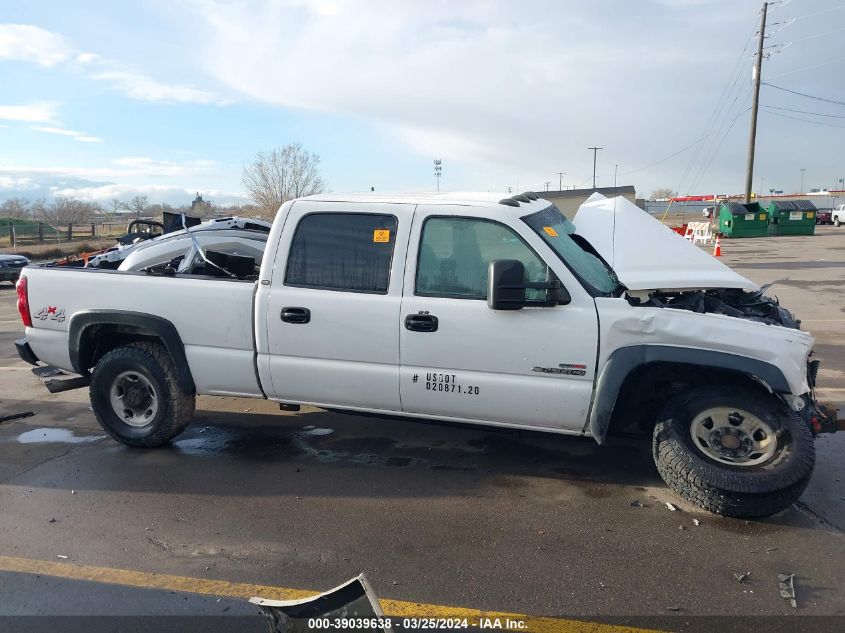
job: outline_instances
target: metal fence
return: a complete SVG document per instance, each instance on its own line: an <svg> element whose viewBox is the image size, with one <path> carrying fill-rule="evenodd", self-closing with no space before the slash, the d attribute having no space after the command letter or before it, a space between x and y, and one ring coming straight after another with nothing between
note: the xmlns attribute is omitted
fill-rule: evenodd
<svg viewBox="0 0 845 633"><path fill-rule="evenodd" d="M20 223L10 222L7 228L5 236L0 236L2 240L12 247L37 245L93 239L114 237L124 234L126 230L126 222L95 222L76 224L71 224L59 227L41 222L24 222Z"/></svg>

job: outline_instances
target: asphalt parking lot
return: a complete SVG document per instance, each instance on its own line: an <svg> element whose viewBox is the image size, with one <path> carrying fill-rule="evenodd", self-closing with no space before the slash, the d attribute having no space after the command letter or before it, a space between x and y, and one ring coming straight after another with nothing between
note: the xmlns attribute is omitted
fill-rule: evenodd
<svg viewBox="0 0 845 633"><path fill-rule="evenodd" d="M50 395L16 355L11 342L22 334L11 283L0 284L0 416L31 410L36 415L0 425L0 615L183 614L255 614L242 598L253 591L290 597L335 586L363 571L395 612L445 613L445 607L614 622L618 616L671 616L681 629L697 616L845 616L845 433L818 439L815 475L800 502L780 515L754 522L716 517L688 506L668 491L656 472L647 443L622 438L600 448L592 440L444 426L334 414L314 409L288 414L263 401L200 397L194 424L167 449L131 450L104 436L89 409L86 389ZM845 229L820 227L816 236L723 241L723 261L760 284L779 281L771 290L818 340L820 397L845 409ZM795 574L797 610L778 594L777 574Z"/></svg>

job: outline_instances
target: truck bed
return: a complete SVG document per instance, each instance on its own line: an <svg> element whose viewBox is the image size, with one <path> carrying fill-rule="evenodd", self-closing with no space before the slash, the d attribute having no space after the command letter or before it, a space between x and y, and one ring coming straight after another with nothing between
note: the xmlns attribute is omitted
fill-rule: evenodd
<svg viewBox="0 0 845 633"><path fill-rule="evenodd" d="M41 361L73 372L69 356L68 331L71 318L81 311L100 310L145 312L167 319L175 326L185 347L185 352L198 393L263 397L256 375L254 359L252 301L255 286L254 282L191 276L165 277L140 273L93 269L29 267L26 272L33 327L25 329L32 348Z"/></svg>

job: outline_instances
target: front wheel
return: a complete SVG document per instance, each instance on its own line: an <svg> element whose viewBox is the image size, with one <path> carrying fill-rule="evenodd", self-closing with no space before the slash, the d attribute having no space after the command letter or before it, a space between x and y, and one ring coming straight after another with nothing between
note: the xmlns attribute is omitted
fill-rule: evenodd
<svg viewBox="0 0 845 633"><path fill-rule="evenodd" d="M726 385L694 388L668 402L653 434L653 453L657 469L668 486L685 499L707 510L721 515L746 518L767 516L785 509L800 497L811 477L815 458L813 437L808 425L777 398L760 390Z"/></svg>
<svg viewBox="0 0 845 633"><path fill-rule="evenodd" d="M195 397L182 389L177 378L175 368L167 351L161 344L140 342L110 350L96 364L90 381L90 397L92 408L100 424L109 435L118 441L129 446L146 448L162 446L182 432L191 420L195 406Z"/></svg>
<svg viewBox="0 0 845 633"><path fill-rule="evenodd" d="M839 218L837 217L833 222L834 226L838 228L841 224Z"/></svg>

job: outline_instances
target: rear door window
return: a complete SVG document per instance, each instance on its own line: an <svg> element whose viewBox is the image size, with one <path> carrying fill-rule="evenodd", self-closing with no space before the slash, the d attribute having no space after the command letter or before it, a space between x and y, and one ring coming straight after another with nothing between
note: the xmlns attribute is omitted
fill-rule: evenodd
<svg viewBox="0 0 845 633"><path fill-rule="evenodd" d="M386 294L388 289L398 220L392 215L357 213L314 213L305 216L300 220L293 237L285 275L285 285L341 291Z"/></svg>

